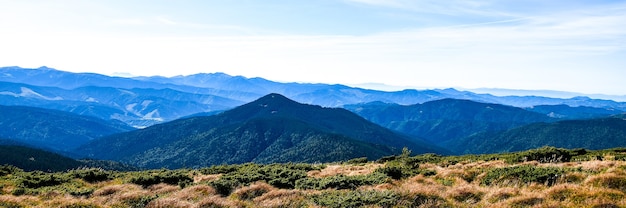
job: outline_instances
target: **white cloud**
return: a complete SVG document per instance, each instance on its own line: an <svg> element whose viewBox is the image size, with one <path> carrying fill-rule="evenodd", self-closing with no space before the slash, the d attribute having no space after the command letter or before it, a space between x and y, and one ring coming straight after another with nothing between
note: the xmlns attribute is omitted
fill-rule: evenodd
<svg viewBox="0 0 626 208"><path fill-rule="evenodd" d="M91 31L46 33L42 34L27 30L3 32L0 36L0 58L0 66L15 65L34 67L45 65L65 70L107 73L125 72L137 75L174 75L204 72L224 72L235 75L256 76L283 81L342 83L365 83L372 82L406 86L479 88L484 87L567 90L591 93L626 94L626 86L620 78L626 77L626 60L617 56L626 54L626 11L623 7L585 9L573 12L557 12L552 14L449 27L417 28L363 35L252 35L260 32L239 26L206 24L180 20L175 17L142 15L97 19L119 26L148 27L157 33L125 34L129 31L101 34ZM392 1L358 0L365 3L398 7L415 1ZM226 34L197 33L197 30L210 30L231 31ZM0 21L0 26L15 27L15 23ZM193 30L193 33L175 33L180 30ZM479 3L468 8L479 8L485 6ZM239 31L237 36L230 35L232 31Z"/></svg>

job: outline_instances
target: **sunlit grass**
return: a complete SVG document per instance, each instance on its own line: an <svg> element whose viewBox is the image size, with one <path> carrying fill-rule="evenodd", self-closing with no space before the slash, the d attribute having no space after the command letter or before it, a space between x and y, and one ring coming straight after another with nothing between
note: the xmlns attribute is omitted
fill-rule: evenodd
<svg viewBox="0 0 626 208"><path fill-rule="evenodd" d="M160 170L125 172L94 170L71 171L60 173L24 172L20 170L9 171L0 176L0 207L210 207L338 207L353 206L376 207L598 207L626 207L626 161L619 161L603 155L588 161L529 161L512 163L503 159L481 160L473 156L466 160L459 156L434 158L428 155L428 161L421 160L423 156L412 158L397 158L392 161L380 162L320 164L311 165L303 164L247 165L219 167L203 170ZM215 181L220 181L228 176L232 190L221 192L217 190ZM292 185L309 181L310 186ZM397 174L403 177L394 179L390 176ZM281 175L290 180L281 181ZM324 184L322 189L315 183ZM308 170L301 175L300 170Z"/></svg>

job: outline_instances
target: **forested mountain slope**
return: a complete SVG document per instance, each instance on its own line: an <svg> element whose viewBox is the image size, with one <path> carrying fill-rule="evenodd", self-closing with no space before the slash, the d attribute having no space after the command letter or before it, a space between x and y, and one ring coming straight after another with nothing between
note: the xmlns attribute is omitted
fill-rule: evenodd
<svg viewBox="0 0 626 208"><path fill-rule="evenodd" d="M77 152L85 152L89 157L126 162L141 167L158 168L199 167L222 164L253 162L267 163L278 162L325 162L342 160L365 156L372 159L398 153L405 146L417 153L430 152L444 154L448 152L427 142L400 135L370 122L344 109L328 108L298 103L278 94L270 94L252 102L213 116L188 118L157 125L144 129L105 137L92 142L78 149Z"/></svg>

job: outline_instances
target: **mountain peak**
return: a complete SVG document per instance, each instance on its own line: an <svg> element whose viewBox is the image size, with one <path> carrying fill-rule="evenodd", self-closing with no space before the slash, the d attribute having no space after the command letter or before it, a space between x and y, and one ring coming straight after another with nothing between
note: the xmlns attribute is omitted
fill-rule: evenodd
<svg viewBox="0 0 626 208"><path fill-rule="evenodd" d="M224 112L234 117L244 119L248 119L252 117L260 117L282 115L290 115L299 114L296 112L302 111L306 106L310 106L310 109L317 109L322 107L299 103L284 96L280 94L276 93L271 93L260 98L247 104L238 107L229 111Z"/></svg>
<svg viewBox="0 0 626 208"><path fill-rule="evenodd" d="M264 96L248 104L253 105L255 105L274 108L277 107L283 107L301 105L307 105L295 101L288 98L281 94L275 93L271 93L269 94Z"/></svg>
<svg viewBox="0 0 626 208"><path fill-rule="evenodd" d="M256 100L259 101L275 101L286 102L284 101L291 102L296 102L288 98L281 94L275 93L270 93Z"/></svg>

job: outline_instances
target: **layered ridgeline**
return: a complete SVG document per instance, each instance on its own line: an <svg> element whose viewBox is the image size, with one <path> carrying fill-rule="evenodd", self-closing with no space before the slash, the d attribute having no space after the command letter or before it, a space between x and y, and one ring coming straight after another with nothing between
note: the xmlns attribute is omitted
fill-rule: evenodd
<svg viewBox="0 0 626 208"><path fill-rule="evenodd" d="M0 82L0 105L17 105L37 107L64 111L87 116L91 116L106 120L115 119L136 127L144 127L201 112L221 111L245 103L243 102L208 94L183 92L167 88L158 89L148 88L129 88L90 86L86 86L70 89L46 86L35 86L22 83ZM150 84L142 85L138 82L136 87L146 87ZM78 77L88 79L91 77ZM113 86L117 82L111 82Z"/></svg>
<svg viewBox="0 0 626 208"><path fill-rule="evenodd" d="M38 149L23 146L13 145L4 145L2 140L0 138L0 164L5 165L5 164L12 165L27 171L39 170L44 171L64 171L77 168L84 166L84 164L73 159L54 153Z"/></svg>
<svg viewBox="0 0 626 208"><path fill-rule="evenodd" d="M549 146L567 148L604 149L618 147L626 147L626 120L623 115L613 116L614 117L584 120L569 120L552 123L535 123L496 133L489 133L479 134L456 141L447 143L445 146L461 154L472 154L495 153L508 152L532 149L544 146Z"/></svg>
<svg viewBox="0 0 626 208"><path fill-rule="evenodd" d="M17 141L35 147L61 152L72 150L94 139L113 134L133 130L133 128L119 121L111 120L107 121L93 117L86 116L82 116L67 112L40 108L20 106L6 106L0 105L0 137Z"/></svg>
<svg viewBox="0 0 626 208"><path fill-rule="evenodd" d="M421 137L438 144L455 141L469 136L484 132L496 132L531 123L555 121L555 119L543 114L528 111L520 108L496 104L481 103L469 100L449 99L441 99L443 100L432 101L421 104L409 105L402 105L377 102L365 104L349 105L344 107L367 119L384 127L414 136Z"/></svg>
<svg viewBox="0 0 626 208"><path fill-rule="evenodd" d="M399 153L403 147L408 147L415 153L444 153L448 152L420 139L415 139L400 135L370 122L344 109L323 107L298 103L279 94L269 94L252 102L213 116L188 118L157 125L144 129L114 135L96 140L78 149L77 152L81 152L92 158L121 161L144 168L158 168L203 167L218 164L227 164L251 162L263 163L286 162L325 162L345 160L359 157L378 158Z"/></svg>
<svg viewBox="0 0 626 208"><path fill-rule="evenodd" d="M539 105L526 108L527 110L543 114L553 118L565 120L583 119L587 119L607 117L620 114L624 111L611 108L599 108L583 106L578 106L574 107L566 105Z"/></svg>
<svg viewBox="0 0 626 208"><path fill-rule="evenodd" d="M409 105L448 98L464 99L488 103L495 103L520 107L530 107L540 105L554 105L585 106L622 111L626 110L626 103L578 97L567 99L532 96L506 96L502 97L485 94L480 94L452 89L434 90L408 90L388 92L350 87L342 85L287 83L274 82L260 78L248 78L220 73L199 74L171 77L141 77L123 78L90 73L71 73L44 67L33 69L28 69L17 67L0 67L0 105L23 105L67 111L83 115L95 116L105 120L116 119L137 127L144 127L177 119L193 114L227 110L252 101L264 95L276 92L303 103L332 107L377 101ZM553 115L564 115L556 111Z"/></svg>
<svg viewBox="0 0 626 208"><path fill-rule="evenodd" d="M32 171L36 170L48 172L55 172L88 167L102 168L108 170L118 170L123 171L138 170L136 168L116 162L112 161L86 160L77 160L49 151L39 149L18 141L5 139L0 138L0 166L5 165L11 165L26 171Z"/></svg>

